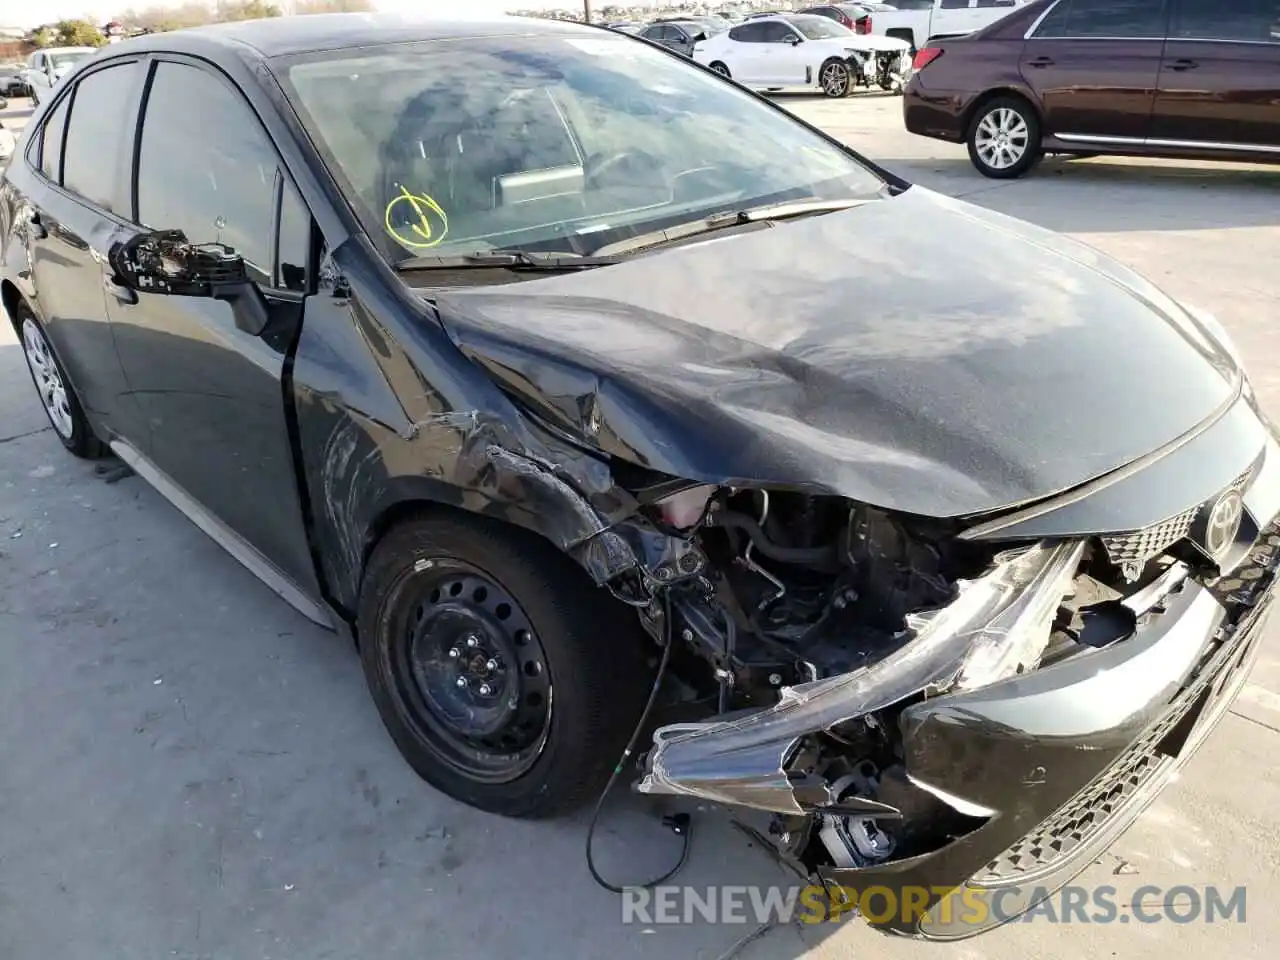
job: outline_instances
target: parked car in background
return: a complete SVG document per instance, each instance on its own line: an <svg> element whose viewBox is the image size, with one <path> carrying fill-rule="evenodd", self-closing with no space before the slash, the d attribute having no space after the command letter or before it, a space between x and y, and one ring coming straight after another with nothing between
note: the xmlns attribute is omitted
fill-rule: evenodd
<svg viewBox="0 0 1280 960"><path fill-rule="evenodd" d="M60 80L80 62L97 52L96 48L88 47L62 47L39 50L31 54L22 75L30 90L31 97L37 104L50 93Z"/></svg>
<svg viewBox="0 0 1280 960"><path fill-rule="evenodd" d="M873 32L904 39L915 49L923 47L930 39L966 35L982 28L1002 18L1029 0L893 0L895 10L876 13L873 18Z"/></svg>
<svg viewBox="0 0 1280 960"><path fill-rule="evenodd" d="M2 120L0 122L0 169L7 165L16 148L17 138L14 132L8 129ZM3 109L4 101L0 98L0 109Z"/></svg>
<svg viewBox="0 0 1280 960"><path fill-rule="evenodd" d="M838 3L811 7L800 11L799 13L823 16L835 21L859 34L869 34L874 32L872 16L876 12L891 12L897 8L886 4L876 3Z"/></svg>
<svg viewBox="0 0 1280 960"><path fill-rule="evenodd" d="M26 64L22 62L12 62L10 63L0 64L0 96L11 97L24 97L30 95L30 87L23 74L26 69Z"/></svg>
<svg viewBox="0 0 1280 960"><path fill-rule="evenodd" d="M164 33L115 45L70 76L32 117L27 146L0 176L0 293L56 440L81 458L112 452L305 616L352 636L377 713L408 765L455 800L507 817L562 815L633 779L640 791L760 818L758 838L817 884L885 893L880 929L944 941L974 936L1037 905L1100 856L1170 782L1230 708L1263 648L1280 558L1280 443L1221 324L1080 242L906 182L765 99L651 45L580 24L543 20L419 21L362 14L278 18ZM947 895L969 884L1001 893L996 910L960 911ZM306 683L315 674L262 652L279 682ZM312 757L335 781L362 757ZM159 560L135 556L139 582L164 583ZM682 722L648 724L660 690Z"/></svg>
<svg viewBox="0 0 1280 960"><path fill-rule="evenodd" d="M616 31L631 34L636 34L645 28L646 24L634 21L622 21L604 24L607 28Z"/></svg>
<svg viewBox="0 0 1280 960"><path fill-rule="evenodd" d="M792 89L818 90L830 98L849 96L859 86L877 85L886 90L902 87L910 70L909 46L902 40L881 36L859 35L828 18L814 15L792 14L752 18L694 46L693 59L756 90L776 91Z"/></svg>
<svg viewBox="0 0 1280 960"><path fill-rule="evenodd" d="M988 178L1014 178L1029 172L1045 152L1131 155L1280 162L1280 0L1039 0L969 38L936 42L918 52L904 101L906 129L925 136L967 144L973 165Z"/></svg>
<svg viewBox="0 0 1280 960"><path fill-rule="evenodd" d="M701 23L690 21L669 20L648 24L635 35L660 44L686 56L691 56L696 43L707 38L709 32L707 27Z"/></svg>

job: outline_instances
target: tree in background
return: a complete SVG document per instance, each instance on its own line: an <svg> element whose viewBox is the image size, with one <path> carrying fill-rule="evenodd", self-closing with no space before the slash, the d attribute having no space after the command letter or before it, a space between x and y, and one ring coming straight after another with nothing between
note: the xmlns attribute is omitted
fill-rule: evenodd
<svg viewBox="0 0 1280 960"><path fill-rule="evenodd" d="M106 38L95 24L82 20L65 20L42 27L29 37L29 41L38 47L89 46L103 46L106 42Z"/></svg>
<svg viewBox="0 0 1280 960"><path fill-rule="evenodd" d="M215 22L225 22L278 17L282 15L281 8L264 0L218 0L215 6L213 18Z"/></svg>
<svg viewBox="0 0 1280 960"><path fill-rule="evenodd" d="M294 7L294 12L298 14L309 14L351 12L365 12L374 10L372 0L298 0Z"/></svg>

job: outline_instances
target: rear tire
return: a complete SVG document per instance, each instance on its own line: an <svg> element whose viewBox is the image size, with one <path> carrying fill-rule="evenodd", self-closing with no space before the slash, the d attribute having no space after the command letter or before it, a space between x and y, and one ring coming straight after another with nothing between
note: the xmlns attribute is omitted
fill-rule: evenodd
<svg viewBox="0 0 1280 960"><path fill-rule="evenodd" d="M710 69L724 77L731 78L731 73L727 65L722 62L717 61L711 63L709 66Z"/></svg>
<svg viewBox="0 0 1280 960"><path fill-rule="evenodd" d="M1000 96L981 104L971 119L966 139L971 162L980 173L992 179L1015 179L1027 174L1043 157L1041 126L1037 112L1027 100L1019 97Z"/></svg>
<svg viewBox="0 0 1280 960"><path fill-rule="evenodd" d="M426 514L395 527L377 544L367 568L359 600L358 633L365 675L381 718L406 760L424 780L462 803L509 817L542 818L570 813L604 786L638 718L651 678L644 654L644 637L634 613L594 586L575 563L539 536L470 514Z"/></svg>
<svg viewBox="0 0 1280 960"><path fill-rule="evenodd" d="M69 452L82 459L99 459L110 451L94 434L70 379L51 346L40 322L27 304L20 301L15 307L13 319L32 380L54 433Z"/></svg>

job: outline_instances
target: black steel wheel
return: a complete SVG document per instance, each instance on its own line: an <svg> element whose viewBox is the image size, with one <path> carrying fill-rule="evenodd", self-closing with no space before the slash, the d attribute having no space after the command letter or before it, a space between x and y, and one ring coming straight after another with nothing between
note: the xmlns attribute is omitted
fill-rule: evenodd
<svg viewBox="0 0 1280 960"><path fill-rule="evenodd" d="M420 724L417 733L442 761L464 775L483 782L506 783L528 771L545 744L550 728L552 690L545 653L528 617L511 595L489 575L462 561L441 557L423 559L399 611L398 625L406 634L389 664L400 697L412 722Z"/></svg>
<svg viewBox="0 0 1280 960"><path fill-rule="evenodd" d="M383 721L406 759L425 780L459 800L496 813L525 817L553 816L575 808L603 785L637 717L650 681L636 615L593 585L577 565L544 541L524 531L469 515L444 512L398 525L379 542L368 565L361 594L358 628L364 671Z"/></svg>

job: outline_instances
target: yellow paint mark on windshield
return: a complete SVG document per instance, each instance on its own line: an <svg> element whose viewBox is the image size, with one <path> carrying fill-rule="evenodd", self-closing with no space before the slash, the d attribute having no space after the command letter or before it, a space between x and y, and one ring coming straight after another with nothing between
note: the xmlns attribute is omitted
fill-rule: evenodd
<svg viewBox="0 0 1280 960"><path fill-rule="evenodd" d="M448 232L448 217L443 208L430 195L410 193L402 184L401 194L393 198L386 207L384 219L386 230L401 244L414 249L427 249L435 246L444 240ZM396 223L397 219L403 219L405 223ZM437 223L433 224L433 215Z"/></svg>

